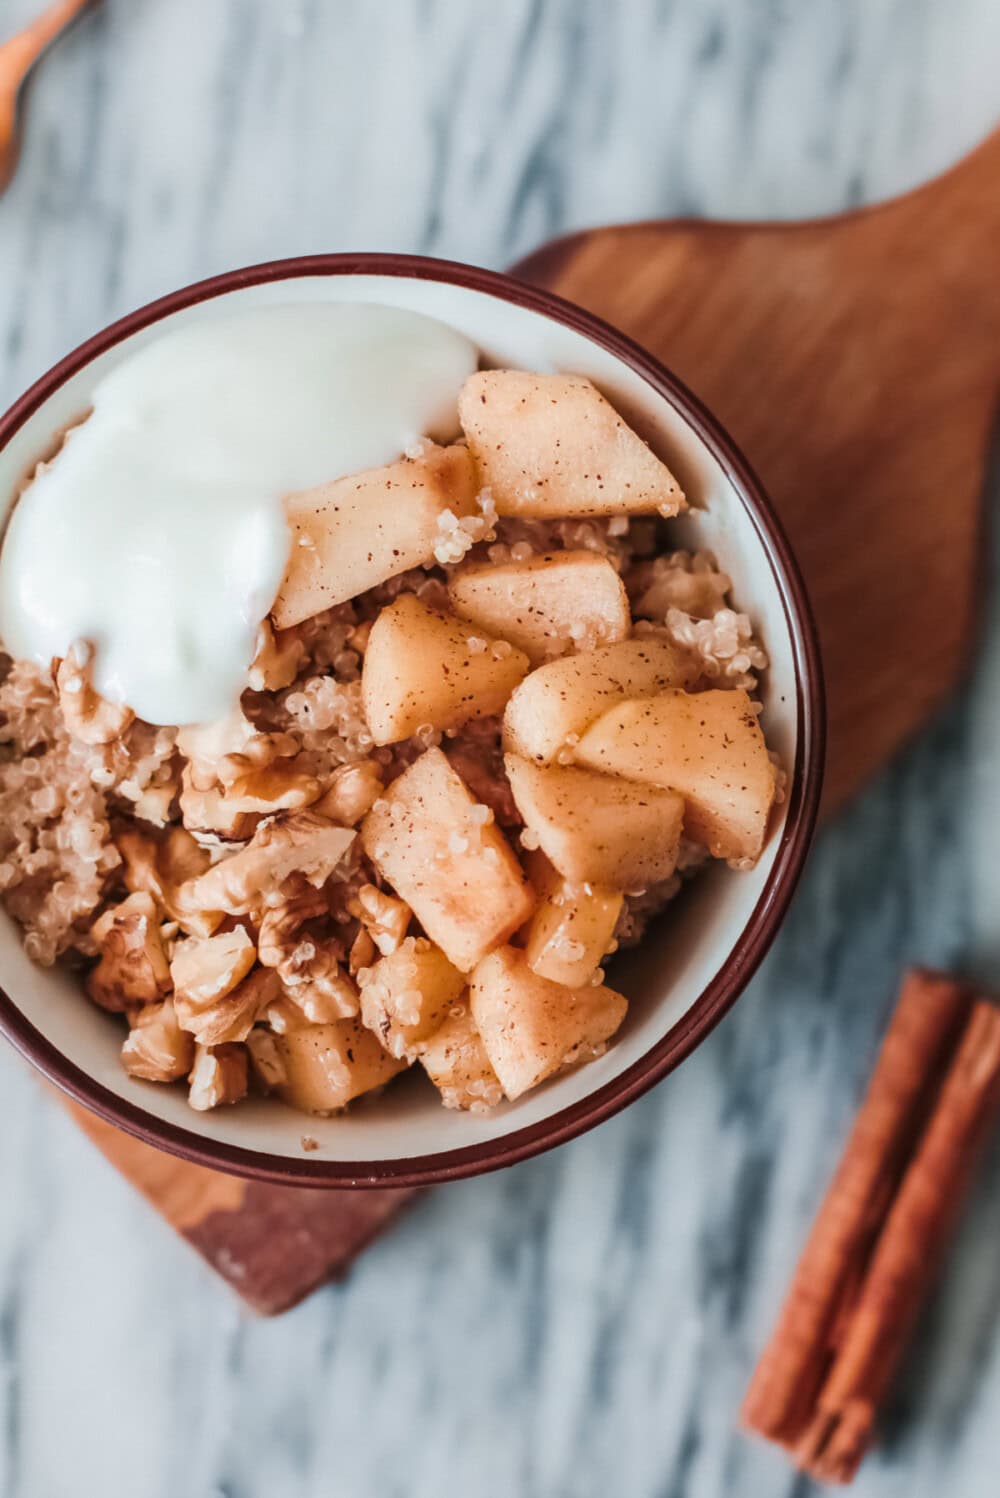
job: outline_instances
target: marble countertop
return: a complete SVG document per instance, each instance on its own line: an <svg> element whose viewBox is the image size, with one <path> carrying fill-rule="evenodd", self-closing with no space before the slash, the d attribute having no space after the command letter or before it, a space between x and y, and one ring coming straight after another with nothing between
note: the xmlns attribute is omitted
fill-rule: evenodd
<svg viewBox="0 0 1000 1498"><path fill-rule="evenodd" d="M733 1416L867 1072L899 968L910 960L966 964L1000 980L1000 891L993 829L1000 825L1000 606L995 607L977 679L958 704L820 840L793 913L765 968L731 1016L677 1074L623 1115L571 1145L513 1171L431 1193L338 1285L272 1324L252 1321L82 1138L7 1049L0 1049L0 1496L11 1498L443 1498L777 1498L806 1491L771 1451L736 1434ZM1000 16L995 0L618 0L383 0L113 0L51 57L35 88L21 173L0 204L0 406L99 325L160 292L231 265L313 250L400 248L504 265L552 235L584 224L662 215L795 216L835 210L905 188L946 165L994 123ZM1000 1358L1000 1151L995 1150L857 1491L862 1498L982 1498L996 1491ZM21 22L36 0L2 0L0 32Z"/></svg>

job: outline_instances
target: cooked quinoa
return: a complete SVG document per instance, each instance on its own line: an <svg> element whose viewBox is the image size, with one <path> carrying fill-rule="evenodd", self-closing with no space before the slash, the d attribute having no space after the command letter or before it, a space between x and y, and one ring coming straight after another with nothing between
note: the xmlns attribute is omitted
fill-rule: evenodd
<svg viewBox="0 0 1000 1498"><path fill-rule="evenodd" d="M709 552L669 551L656 555L659 523L644 517L555 521L498 520L487 502L488 528L466 548L434 568L413 570L284 632L301 647L301 666L293 684L277 692L246 691L242 702L248 718L266 732L288 734L300 769L321 776L343 765L373 757L389 780L426 748L441 741L481 801L493 807L502 826L517 827L521 822L503 776L499 719L478 720L444 734L430 728L390 748L373 748L361 703L360 680L367 630L385 602L407 590L434 606L446 605L446 578L468 556L499 562L564 549L587 549L609 557L625 581L635 618L634 635L663 633L697 657L706 685L741 687L754 694L768 660L747 615L733 610L730 580ZM0 656L0 890L6 907L24 929L26 949L33 960L50 966L61 954L94 955L90 925L105 903L123 892L113 826L123 818L136 817L158 826L177 821L184 758L176 746L176 731L136 722L113 745L88 746L68 734L51 672ZM628 896L617 933L621 944L638 942L649 920L675 895L683 879L706 860L705 849L687 843L676 874L661 888ZM205 839L209 846L230 850L234 844Z"/></svg>

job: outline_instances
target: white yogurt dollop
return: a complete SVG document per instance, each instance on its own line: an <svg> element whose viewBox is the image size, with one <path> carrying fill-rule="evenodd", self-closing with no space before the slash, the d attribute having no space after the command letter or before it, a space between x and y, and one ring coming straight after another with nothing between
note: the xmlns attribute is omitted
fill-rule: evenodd
<svg viewBox="0 0 1000 1498"><path fill-rule="evenodd" d="M11 654L46 665L80 638L94 645L93 683L99 693L156 725L212 722L230 711L245 686L259 624L270 609L283 575L290 543L281 497L363 469L391 462L424 435L446 440L457 432L457 393L478 362L474 346L455 330L417 313L385 306L317 303L267 307L204 319L153 340L97 383L91 415L68 435L57 457L38 472L15 506L0 555L0 639Z"/></svg>

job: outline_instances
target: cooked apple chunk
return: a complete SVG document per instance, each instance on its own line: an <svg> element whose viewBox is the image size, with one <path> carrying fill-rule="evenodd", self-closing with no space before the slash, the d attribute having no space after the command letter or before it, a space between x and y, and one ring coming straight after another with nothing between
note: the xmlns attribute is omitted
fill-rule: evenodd
<svg viewBox="0 0 1000 1498"><path fill-rule="evenodd" d="M583 650L625 639L631 626L627 596L619 575L607 559L593 552L567 550L504 563L471 565L454 574L449 584L449 595L456 612L479 627L506 640L519 649L536 665L573 649Z"/></svg>
<svg viewBox="0 0 1000 1498"><path fill-rule="evenodd" d="M530 673L512 693L504 715L504 748L543 765L554 761L563 750L575 743L588 726L616 702L658 693L668 687L692 685L700 669L695 658L665 639L649 635L551 661Z"/></svg>
<svg viewBox="0 0 1000 1498"><path fill-rule="evenodd" d="M460 419L484 483L490 487L499 514L543 518L634 513L673 515L685 507L684 495L674 476L639 436L631 430L588 378L561 374L539 374L514 370L479 371L468 378L459 399Z"/></svg>
<svg viewBox="0 0 1000 1498"><path fill-rule="evenodd" d="M453 1011L432 1036L419 1046L419 1060L440 1094L444 1107L473 1111L483 1111L503 1101L503 1090L490 1062L472 1016L468 1000L464 999L453 1006Z"/></svg>
<svg viewBox="0 0 1000 1498"><path fill-rule="evenodd" d="M534 972L553 981L572 987L587 983L611 947L614 931L624 900L622 892L566 880L540 850L528 855L527 868L540 902L524 932L524 948L528 963Z"/></svg>
<svg viewBox="0 0 1000 1498"><path fill-rule="evenodd" d="M376 746L403 740L425 724L437 729L456 727L469 720L501 712L511 693L530 667L527 656L502 639L478 634L471 624L429 607L412 593L404 593L382 610L371 629L364 658L362 693L366 718Z"/></svg>
<svg viewBox="0 0 1000 1498"><path fill-rule="evenodd" d="M624 996L602 985L589 984L573 988L552 982L532 971L524 953L506 945L483 959L472 974L470 992L472 1015L490 1061L507 1097L513 1100L565 1066L594 1057L621 1025L628 1007Z"/></svg>
<svg viewBox="0 0 1000 1498"><path fill-rule="evenodd" d="M466 979L449 961L442 951L425 938L408 937L395 952L378 960L360 976L362 1020L393 1056L411 1058L418 1043L430 1037L448 1016L449 1009L465 989Z"/></svg>
<svg viewBox="0 0 1000 1498"><path fill-rule="evenodd" d="M408 904L428 936L460 972L468 972L482 956L509 937L531 915L536 899L507 841L492 821L492 813L475 799L440 749L428 749L390 785L365 818L361 830L363 849L384 879Z"/></svg>
<svg viewBox="0 0 1000 1498"><path fill-rule="evenodd" d="M506 755L505 766L515 801L530 831L554 867L568 880L628 892L668 878L676 865L684 812L684 799L676 792L634 784L622 779L574 767L553 766L542 768L515 755Z"/></svg>
<svg viewBox="0 0 1000 1498"><path fill-rule="evenodd" d="M309 1113L328 1114L338 1111L359 1095L384 1084L406 1067L407 1063L389 1055L376 1038L358 1019L343 1019L331 1023L293 1027L274 1037L283 1079L277 1082L275 1089L282 1098L294 1107Z"/></svg>
<svg viewBox="0 0 1000 1498"><path fill-rule="evenodd" d="M433 563L440 517L448 510L458 517L476 514L477 477L468 449L462 446L442 448L427 445L419 457L405 458L382 468L365 471L286 497L286 510L292 534L291 556L272 613L275 626L283 630L413 567Z"/></svg>
<svg viewBox="0 0 1000 1498"><path fill-rule="evenodd" d="M648 786L671 787L685 797L685 831L718 858L755 860L762 850L775 791L775 773L751 699L740 689L688 693L674 689L647 700L626 702L608 710L582 737L575 754L580 763Z"/></svg>

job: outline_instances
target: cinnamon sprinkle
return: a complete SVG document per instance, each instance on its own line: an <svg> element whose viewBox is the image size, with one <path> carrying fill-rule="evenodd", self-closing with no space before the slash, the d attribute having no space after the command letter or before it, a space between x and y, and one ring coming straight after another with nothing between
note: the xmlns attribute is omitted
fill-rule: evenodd
<svg viewBox="0 0 1000 1498"><path fill-rule="evenodd" d="M914 971L906 979L874 1073L839 1166L809 1236L776 1327L755 1372L741 1414L746 1427L786 1447L796 1466L823 1482L850 1482L869 1447L878 1406L898 1363L962 1201L980 1145L1000 1109L1000 1007L975 999L969 987L942 975Z"/></svg>

